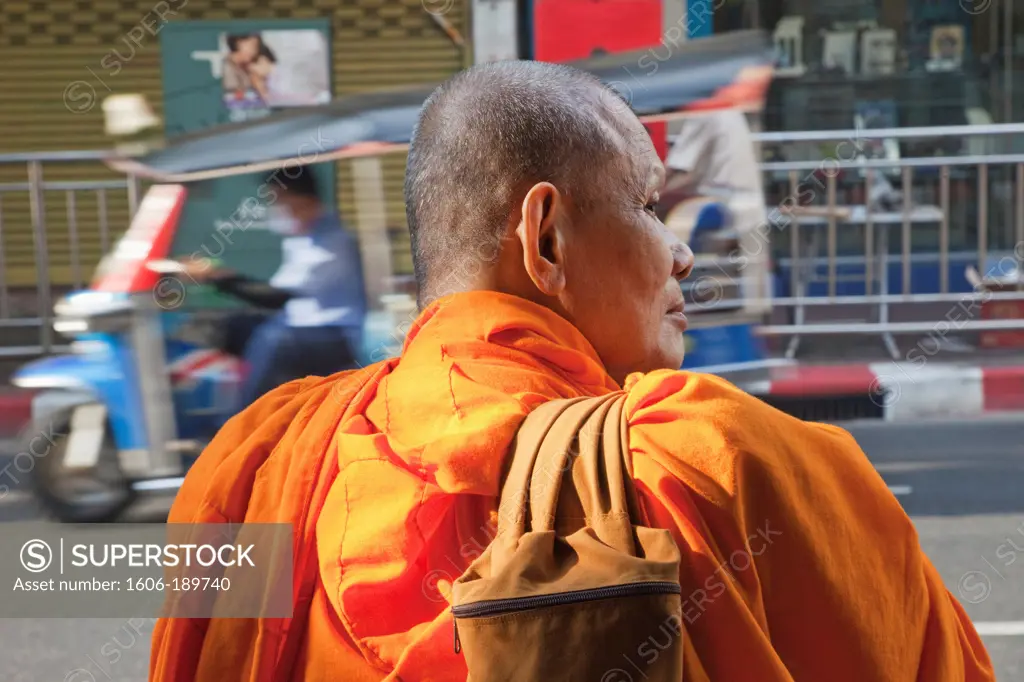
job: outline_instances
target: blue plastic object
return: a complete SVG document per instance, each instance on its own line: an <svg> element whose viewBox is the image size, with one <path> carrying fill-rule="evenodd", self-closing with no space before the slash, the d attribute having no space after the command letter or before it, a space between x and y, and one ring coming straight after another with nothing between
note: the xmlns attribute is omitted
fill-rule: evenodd
<svg viewBox="0 0 1024 682"><path fill-rule="evenodd" d="M696 216L694 227L691 233L689 245L694 252L700 252L702 239L709 234L727 228L731 223L729 210L723 204L715 202L704 205Z"/></svg>
<svg viewBox="0 0 1024 682"><path fill-rule="evenodd" d="M697 216L694 233L720 229L724 227L729 223L728 214L728 210L723 204L715 202L704 205Z"/></svg>
<svg viewBox="0 0 1024 682"><path fill-rule="evenodd" d="M941 265L937 253L912 255L910 294L932 294L941 293ZM865 260L862 256L847 258L837 263L836 296L860 296L866 294L864 280L866 268ZM949 293L969 293L974 289L964 275L967 265L977 265L978 251L954 251L949 253L947 266ZM812 260L818 279L807 286L806 297L828 297L828 258L819 257ZM775 296L784 297L794 295L791 290L791 265L787 259L779 259L775 271ZM1013 251L990 252L990 257L982 274L992 276L1007 272L1010 263L1015 261ZM888 257L889 293L903 292L903 268L900 253L890 253ZM879 287L875 286L870 293L879 293ZM877 277L878 269L876 265L875 272Z"/></svg>
<svg viewBox="0 0 1024 682"><path fill-rule="evenodd" d="M755 335L753 325L746 324L694 329L685 333L686 351L682 369L700 369L707 366L750 362L761 360L765 356L761 339Z"/></svg>

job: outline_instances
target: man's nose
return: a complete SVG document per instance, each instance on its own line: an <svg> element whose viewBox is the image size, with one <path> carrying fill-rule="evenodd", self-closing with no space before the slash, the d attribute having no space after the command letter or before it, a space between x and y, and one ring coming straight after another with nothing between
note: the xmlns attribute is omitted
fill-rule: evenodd
<svg viewBox="0 0 1024 682"><path fill-rule="evenodd" d="M667 231L669 235L669 246L673 257L672 272L672 276L679 281L686 279L691 273L694 267L694 254L688 245L681 241L673 234Z"/></svg>

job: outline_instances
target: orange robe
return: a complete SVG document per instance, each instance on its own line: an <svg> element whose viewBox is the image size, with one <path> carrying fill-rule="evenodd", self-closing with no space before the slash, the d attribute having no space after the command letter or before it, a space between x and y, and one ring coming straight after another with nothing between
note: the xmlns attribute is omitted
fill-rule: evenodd
<svg viewBox="0 0 1024 682"><path fill-rule="evenodd" d="M298 380L271 392L228 424L190 471L171 511L171 522L291 522L295 529L294 616L284 620L161 620L154 634L150 679L154 682L466 680L464 662L453 650L451 617L446 599L450 585L492 538L502 460L524 415L547 399L602 394L618 389L581 333L550 311L511 296L476 292L449 296L426 309L409 331L402 357L332 377ZM785 415L716 377L680 371L659 371L627 378L629 435L639 495L653 524L671 530L682 550L683 620L687 632L685 680L735 682L993 681L992 666L978 634L921 549L912 523L850 435L838 427L803 422Z"/></svg>

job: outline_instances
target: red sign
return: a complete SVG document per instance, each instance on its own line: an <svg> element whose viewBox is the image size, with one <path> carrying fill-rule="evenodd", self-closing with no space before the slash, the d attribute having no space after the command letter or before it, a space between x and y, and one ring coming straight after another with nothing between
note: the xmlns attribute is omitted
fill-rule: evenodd
<svg viewBox="0 0 1024 682"><path fill-rule="evenodd" d="M1003 300L985 301L982 306L981 315L982 320L1024 320L1024 301ZM1008 330L994 331L984 331L979 335L982 347L989 348L1009 348L1024 347L1024 330ZM1009 287L1006 291L1013 291Z"/></svg>
<svg viewBox="0 0 1024 682"><path fill-rule="evenodd" d="M563 62L588 58L598 53L611 53L659 47L663 50L670 48L662 46L662 0L535 0L533 21L534 47L533 58L538 61ZM665 123L651 123L646 126L663 161L667 153L667 132ZM629 88L634 78L641 78L645 75L639 65L635 74L623 73L622 82Z"/></svg>

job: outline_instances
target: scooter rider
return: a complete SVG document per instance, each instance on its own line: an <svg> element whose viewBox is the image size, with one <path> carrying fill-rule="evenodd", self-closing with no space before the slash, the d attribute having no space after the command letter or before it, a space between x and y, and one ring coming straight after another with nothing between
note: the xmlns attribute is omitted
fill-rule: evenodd
<svg viewBox="0 0 1024 682"><path fill-rule="evenodd" d="M360 254L356 237L342 226L339 217L323 203L313 173L308 165L274 171L265 182L277 194L268 205L269 228L283 235L281 267L267 283L214 267L203 258L185 263L186 275L261 308L274 310L271 315L242 313L227 320L225 351L242 355L249 367L239 398L239 411L261 395L287 381L310 375L326 375L355 366L367 305Z"/></svg>

